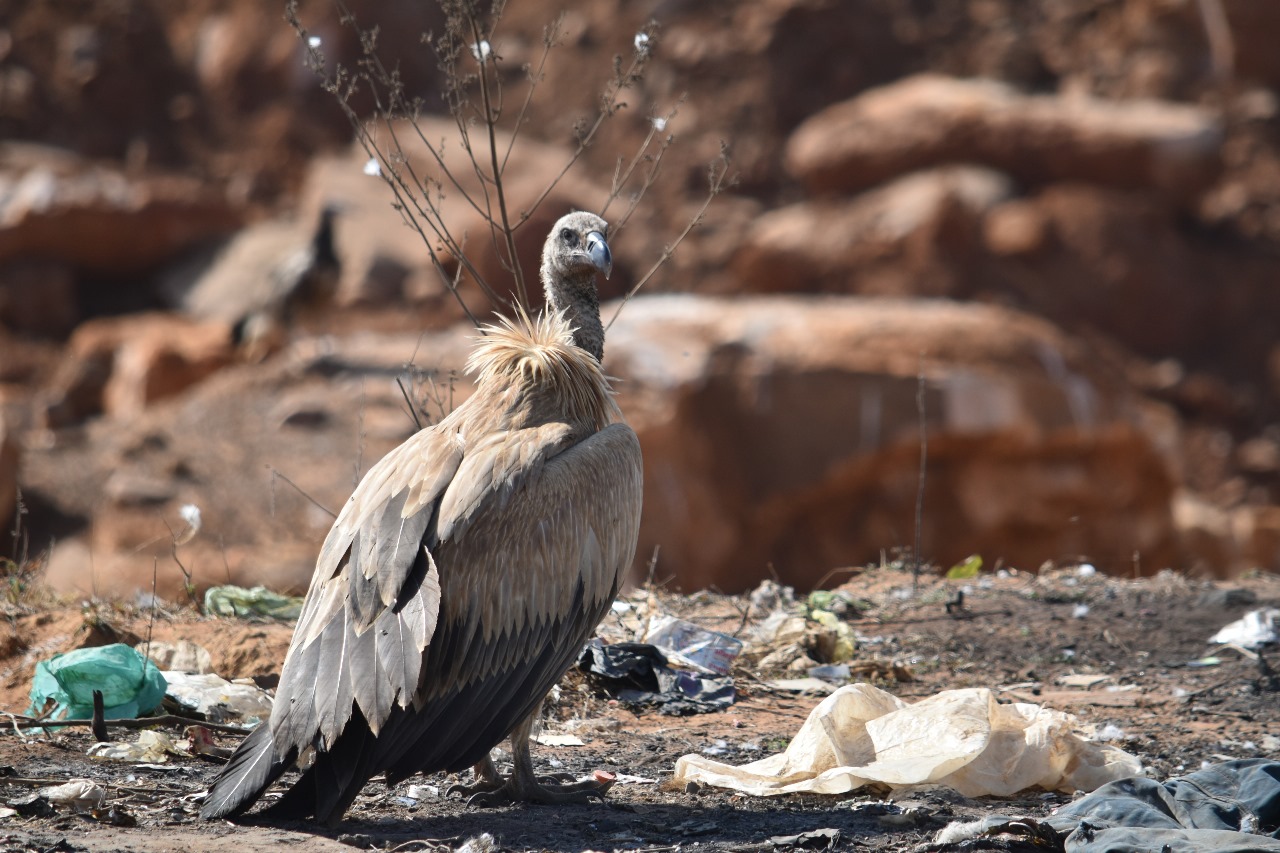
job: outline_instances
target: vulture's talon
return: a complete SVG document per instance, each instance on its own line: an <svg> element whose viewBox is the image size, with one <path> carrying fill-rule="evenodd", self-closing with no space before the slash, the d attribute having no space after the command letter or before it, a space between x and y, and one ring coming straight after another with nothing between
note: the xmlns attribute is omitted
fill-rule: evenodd
<svg viewBox="0 0 1280 853"><path fill-rule="evenodd" d="M502 788L504 784L503 780L492 781L481 779L469 784L456 783L449 786L445 791L445 796L451 796L455 794L459 794L468 799L468 803L478 795L496 791Z"/></svg>
<svg viewBox="0 0 1280 853"><path fill-rule="evenodd" d="M527 782L522 785L512 779L496 790L478 792L468 799L468 806L493 807L520 802L552 805L563 804L585 804L594 799L604 800L606 792L614 784L613 780L605 781L589 780L581 782L562 784L543 784L539 782Z"/></svg>

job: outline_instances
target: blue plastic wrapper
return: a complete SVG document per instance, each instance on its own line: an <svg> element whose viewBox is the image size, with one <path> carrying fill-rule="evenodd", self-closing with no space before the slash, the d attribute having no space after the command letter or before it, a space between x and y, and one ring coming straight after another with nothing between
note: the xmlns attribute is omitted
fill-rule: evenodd
<svg viewBox="0 0 1280 853"><path fill-rule="evenodd" d="M106 646L82 649L58 655L37 664L31 691L31 703L26 713L30 716L40 715L50 698L58 703L46 719L84 719L93 716L93 691L102 690L105 719L134 718L161 705L167 686L165 679L156 666L131 647L120 643Z"/></svg>

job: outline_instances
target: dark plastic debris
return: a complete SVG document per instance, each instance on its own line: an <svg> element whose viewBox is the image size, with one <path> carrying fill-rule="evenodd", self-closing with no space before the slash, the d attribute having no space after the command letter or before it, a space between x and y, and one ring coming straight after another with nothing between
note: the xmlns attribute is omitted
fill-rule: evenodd
<svg viewBox="0 0 1280 853"><path fill-rule="evenodd" d="M719 711L731 706L736 697L732 677L712 677L669 668L665 655L655 645L640 643L606 644L596 637L585 647L577 664L587 676L588 682L597 690L631 707L656 707L660 713L668 715L689 715Z"/></svg>

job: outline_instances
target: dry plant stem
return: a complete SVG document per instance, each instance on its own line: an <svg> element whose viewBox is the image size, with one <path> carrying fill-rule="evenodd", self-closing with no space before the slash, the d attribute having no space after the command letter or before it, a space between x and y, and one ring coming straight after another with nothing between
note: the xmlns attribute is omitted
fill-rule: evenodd
<svg viewBox="0 0 1280 853"><path fill-rule="evenodd" d="M606 332L610 329L623 309L630 300L673 255L675 251L683 241L702 220L713 199L730 183L729 174L729 161L726 154L722 154L721 160L710 167L709 190L699 209L672 243L666 246L662 254L641 279L629 289L605 327Z"/></svg>
<svg viewBox="0 0 1280 853"><path fill-rule="evenodd" d="M918 484L915 509L914 528L913 592L918 591L919 578L921 569L923 501L925 491L927 462L927 429L925 399L925 379L922 364L919 372L916 398L919 422L920 446L920 454Z"/></svg>
<svg viewBox="0 0 1280 853"><path fill-rule="evenodd" d="M200 726L215 731L231 734L247 735L253 730L248 728L228 725L174 715L161 715L155 717L114 719L106 721L109 727L132 729L144 729L156 726ZM13 727L20 729L37 728L92 727L93 719L44 720L23 716L13 715Z"/></svg>
<svg viewBox="0 0 1280 853"><path fill-rule="evenodd" d="M492 173L491 177L497 199L501 221L500 230L506 241L508 267L514 278L520 306L528 308L529 302L515 244L514 231L509 219L501 170L498 160L498 147L496 135L496 125L502 106L495 108L492 103L488 73L488 60L483 51L478 49L481 84L480 88L484 109L485 125L487 130ZM469 17L475 44L480 45L484 40L476 17L472 13ZM472 158L478 170L480 165ZM501 253L495 253L501 258Z"/></svg>
<svg viewBox="0 0 1280 853"><path fill-rule="evenodd" d="M303 497L313 505L336 520L337 515L320 503L299 486L273 466L267 466L271 473L273 482L278 477L289 485Z"/></svg>

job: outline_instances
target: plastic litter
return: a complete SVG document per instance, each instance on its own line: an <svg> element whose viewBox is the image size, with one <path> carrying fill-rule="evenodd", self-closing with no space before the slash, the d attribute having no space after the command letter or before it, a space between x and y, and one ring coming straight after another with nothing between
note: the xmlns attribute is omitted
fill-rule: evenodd
<svg viewBox="0 0 1280 853"><path fill-rule="evenodd" d="M212 658L208 650L188 640L179 640L173 644L163 642L141 643L135 646L135 650L146 656L160 669L191 673L208 673L213 671Z"/></svg>
<svg viewBox="0 0 1280 853"><path fill-rule="evenodd" d="M1026 841L1029 828L1036 829L1034 849L1060 850L1069 853L1110 853L1121 850L1166 851L1170 853L1256 853L1280 850L1280 839L1275 828L1280 822L1280 763L1263 759L1244 759L1208 765L1196 772L1161 782L1141 777L1117 780L1057 810L1052 816L1035 820L998 814L978 821L952 823L938 833L929 849L939 851L1006 848L972 846L969 840L979 837L995 839L1011 835Z"/></svg>
<svg viewBox="0 0 1280 853"><path fill-rule="evenodd" d="M169 736L156 730L143 730L135 743L119 742L98 743L89 748L88 755L94 758L135 762L158 763L167 763L169 754L179 754L176 746Z"/></svg>
<svg viewBox="0 0 1280 853"><path fill-rule="evenodd" d="M165 694L182 706L185 712L193 712L201 715L211 722L241 722L253 724L269 717L272 706L272 697L252 682L231 682L213 673L193 674L166 670L164 676L169 685Z"/></svg>
<svg viewBox="0 0 1280 853"><path fill-rule="evenodd" d="M673 781L677 784L696 782L762 796L799 792L840 794L877 781L896 789L925 784L947 785L965 796L1008 796L1036 785L1051 790L1091 790L1113 780L1136 774L1141 766L1137 758L1115 747L1090 743L1073 733L1073 716L1027 703L999 705L993 692L985 687L945 691L911 705L866 683L842 687L815 708L785 752L738 768L688 754L677 761Z"/></svg>
<svg viewBox="0 0 1280 853"><path fill-rule="evenodd" d="M669 616L652 618L644 641L662 649L673 662L716 675L727 675L731 669L734 661L744 648L742 641L719 632L706 630L692 623Z"/></svg>
<svg viewBox="0 0 1280 853"><path fill-rule="evenodd" d="M850 678L851 672L850 666L846 663L839 664L825 664L808 668L807 672L810 677L822 679L828 681L842 683L846 681Z"/></svg>
<svg viewBox="0 0 1280 853"><path fill-rule="evenodd" d="M101 806L107 795L106 789L97 783L84 779L77 779L60 785L41 788L36 792L53 804L69 808L78 813L86 812Z"/></svg>
<svg viewBox="0 0 1280 853"><path fill-rule="evenodd" d="M86 719L93 715L93 691L102 690L105 719L133 718L159 707L165 694L166 682L158 669L134 649L121 643L99 647L82 649L58 655L37 664L30 695L31 703L26 713L32 716L39 716L50 699L57 703L46 719Z"/></svg>
<svg viewBox="0 0 1280 853"><path fill-rule="evenodd" d="M766 686L779 691L806 694L830 695L837 688L829 682L816 677L806 677L808 678L784 679L777 679L766 682Z"/></svg>
<svg viewBox="0 0 1280 853"><path fill-rule="evenodd" d="M1235 644L1251 650L1270 644L1280 642L1280 609L1272 608L1265 608L1248 612L1242 618L1223 627L1209 641L1221 644Z"/></svg>
<svg viewBox="0 0 1280 853"><path fill-rule="evenodd" d="M248 589L232 585L210 587L206 592L204 606L206 614L230 617L265 617L284 620L296 620L300 616L303 598L283 595L259 586Z"/></svg>
<svg viewBox="0 0 1280 853"><path fill-rule="evenodd" d="M637 707L657 706L660 712L669 715L687 715L721 710L730 706L736 697L732 678L707 676L669 669L664 653L652 644L638 643L605 644L596 637L585 647L578 661L579 669L586 673L589 682L598 690L617 699L624 704Z"/></svg>

